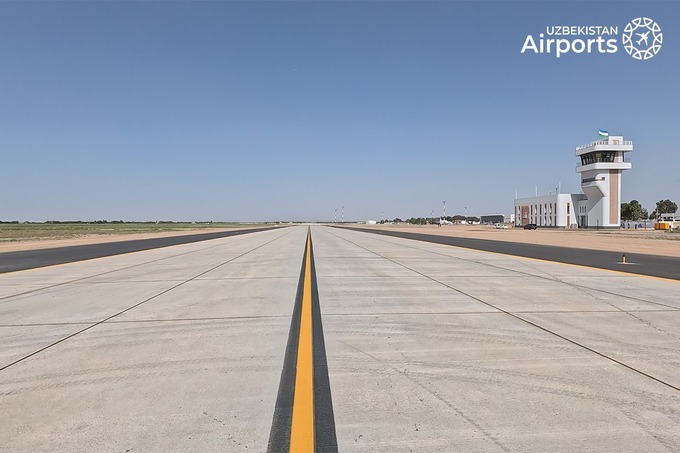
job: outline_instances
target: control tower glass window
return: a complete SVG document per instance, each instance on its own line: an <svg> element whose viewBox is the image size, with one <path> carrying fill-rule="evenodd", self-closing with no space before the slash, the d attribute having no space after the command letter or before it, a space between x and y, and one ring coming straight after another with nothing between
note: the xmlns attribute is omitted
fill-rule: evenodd
<svg viewBox="0 0 680 453"><path fill-rule="evenodd" d="M616 152L592 152L582 155L581 158L582 165L585 165L602 162L608 162L613 163L615 158Z"/></svg>

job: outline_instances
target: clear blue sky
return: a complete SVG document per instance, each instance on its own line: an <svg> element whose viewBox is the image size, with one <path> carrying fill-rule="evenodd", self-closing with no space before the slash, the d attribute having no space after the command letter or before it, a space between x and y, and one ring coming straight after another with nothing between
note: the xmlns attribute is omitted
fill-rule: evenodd
<svg viewBox="0 0 680 453"><path fill-rule="evenodd" d="M231 2L227 1L0 2L0 220L122 219L127 220L324 220L345 205L345 220L403 217L439 215L446 199L447 214L511 213L516 189L520 197L553 192L560 182L563 192L580 192L574 147L597 138L598 127L634 140L633 169L624 173L622 200L638 199L651 213L657 200L668 198L680 203L680 41L680 2L569 2L389 2ZM624 53L562 56L519 53L527 34L539 35L548 25L617 25L621 34L626 23L642 15L657 20L665 37L661 51L649 61L638 61Z"/></svg>

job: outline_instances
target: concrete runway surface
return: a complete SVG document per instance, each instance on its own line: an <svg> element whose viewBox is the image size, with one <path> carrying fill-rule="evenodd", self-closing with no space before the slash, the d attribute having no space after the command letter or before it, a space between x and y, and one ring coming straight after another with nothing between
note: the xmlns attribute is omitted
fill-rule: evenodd
<svg viewBox="0 0 680 453"><path fill-rule="evenodd" d="M677 452L680 444L680 282L587 268L321 226L311 226L311 270L305 271L307 226L254 233L0 275L0 452L286 451L288 446L272 434L276 413L286 412L290 388L285 366L293 366L293 377L302 376L309 366L287 359L292 347L313 341L313 398L328 398L332 428L311 427L318 451L565 452ZM324 397L316 387L324 372L331 392ZM320 349L328 366L316 369ZM294 310L303 314L296 333ZM306 321L314 330L304 335ZM319 417L315 409L303 417Z"/></svg>

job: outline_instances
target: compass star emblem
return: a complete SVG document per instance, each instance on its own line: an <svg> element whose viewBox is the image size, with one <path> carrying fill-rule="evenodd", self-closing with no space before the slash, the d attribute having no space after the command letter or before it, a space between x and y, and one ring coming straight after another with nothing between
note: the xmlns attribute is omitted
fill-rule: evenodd
<svg viewBox="0 0 680 453"><path fill-rule="evenodd" d="M627 53L637 60L646 60L655 56L660 50L663 40L663 35L659 25L650 18L642 17L634 19L625 26L622 38L622 42Z"/></svg>

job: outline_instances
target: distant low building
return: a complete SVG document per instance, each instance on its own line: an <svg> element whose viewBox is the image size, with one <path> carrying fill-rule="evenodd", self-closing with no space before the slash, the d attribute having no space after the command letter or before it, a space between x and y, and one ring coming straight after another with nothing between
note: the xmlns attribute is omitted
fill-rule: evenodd
<svg viewBox="0 0 680 453"><path fill-rule="evenodd" d="M550 227L559 227L566 228L576 223L577 218L575 209L583 211L583 206L580 204L588 198L583 194L556 194L552 195L518 199L515 200L515 226L522 226L528 224L535 224L539 226Z"/></svg>
<svg viewBox="0 0 680 453"><path fill-rule="evenodd" d="M489 224L504 223L505 221L505 216L502 214L493 214L489 215L482 215L480 218L480 222L483 224Z"/></svg>

